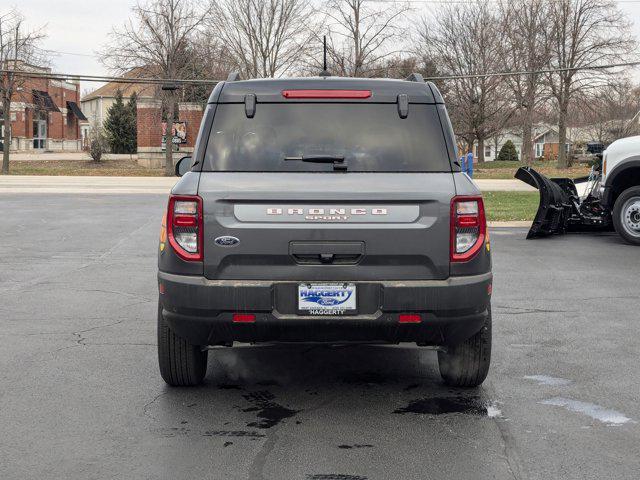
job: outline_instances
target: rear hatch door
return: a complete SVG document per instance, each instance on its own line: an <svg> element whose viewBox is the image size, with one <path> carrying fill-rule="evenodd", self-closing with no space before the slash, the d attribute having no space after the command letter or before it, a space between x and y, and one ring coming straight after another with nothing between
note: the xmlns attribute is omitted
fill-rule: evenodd
<svg viewBox="0 0 640 480"><path fill-rule="evenodd" d="M449 276L449 211L454 189L451 173L320 173L316 174L300 173L204 172L201 177L199 191L204 203L204 273L208 279L278 280L411 280L444 279Z"/></svg>

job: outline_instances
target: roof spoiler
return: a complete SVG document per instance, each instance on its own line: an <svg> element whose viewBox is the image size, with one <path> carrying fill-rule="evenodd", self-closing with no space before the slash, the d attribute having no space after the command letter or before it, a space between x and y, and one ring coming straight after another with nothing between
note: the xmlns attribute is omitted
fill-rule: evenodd
<svg viewBox="0 0 640 480"><path fill-rule="evenodd" d="M237 72L230 72L226 80L228 82L233 82L241 80L240 73L236 71Z"/></svg>

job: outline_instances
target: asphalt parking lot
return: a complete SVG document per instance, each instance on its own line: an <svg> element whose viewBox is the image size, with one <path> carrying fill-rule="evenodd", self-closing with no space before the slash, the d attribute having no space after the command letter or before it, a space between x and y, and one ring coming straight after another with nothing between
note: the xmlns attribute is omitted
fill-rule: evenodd
<svg viewBox="0 0 640 480"><path fill-rule="evenodd" d="M494 349L492 369L485 384L476 390L452 390L440 384L435 353L412 346L247 346L212 351L206 385L192 389L172 389L164 385L157 370L155 329L156 313L156 244L165 195L76 195L11 193L0 195L2 214L0 246L0 479L275 479L351 480L374 479L624 479L637 478L640 471L640 320L640 249L623 244L614 234L574 235L526 242L524 229L495 229L491 233L494 262Z"/></svg>

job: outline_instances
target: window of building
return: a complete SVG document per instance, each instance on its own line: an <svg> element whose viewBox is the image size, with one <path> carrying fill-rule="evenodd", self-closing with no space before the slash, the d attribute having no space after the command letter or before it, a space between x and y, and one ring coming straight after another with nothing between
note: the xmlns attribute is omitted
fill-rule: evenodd
<svg viewBox="0 0 640 480"><path fill-rule="evenodd" d="M539 143L536 143L535 146L535 156L537 157L541 157L543 154L543 144Z"/></svg>
<svg viewBox="0 0 640 480"><path fill-rule="evenodd" d="M485 151L484 153L485 157L491 157L491 153L492 149L490 145L486 145L485 147Z"/></svg>
<svg viewBox="0 0 640 480"><path fill-rule="evenodd" d="M35 111L33 117L33 149L41 149L46 148L47 128L47 120L48 116L45 112Z"/></svg>

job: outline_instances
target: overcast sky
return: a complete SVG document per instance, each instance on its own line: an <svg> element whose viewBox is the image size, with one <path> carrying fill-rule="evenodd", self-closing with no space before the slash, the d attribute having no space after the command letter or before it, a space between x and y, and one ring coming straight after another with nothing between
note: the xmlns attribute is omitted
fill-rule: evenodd
<svg viewBox="0 0 640 480"><path fill-rule="evenodd" d="M107 70L99 63L95 55L107 42L107 36L114 26L122 25L127 19L131 5L135 4L135 0L21 0L17 6L27 19L30 26L44 26L48 36L44 44L44 48L61 52L51 54L51 64L55 72L93 75L108 74ZM628 15L630 20L636 20L633 29L635 36L640 40L640 0L624 0L619 2L620 9ZM433 9L438 8L437 4L423 4L415 2L416 16ZM100 85L84 82L81 90L92 90ZM640 81L640 68L634 78ZM8 4L15 3L9 0Z"/></svg>

